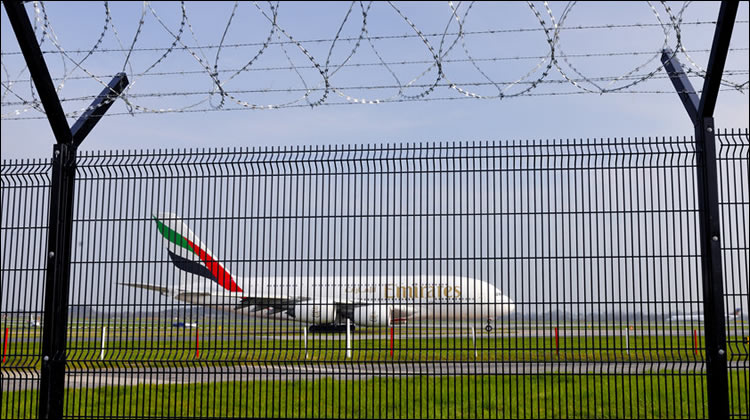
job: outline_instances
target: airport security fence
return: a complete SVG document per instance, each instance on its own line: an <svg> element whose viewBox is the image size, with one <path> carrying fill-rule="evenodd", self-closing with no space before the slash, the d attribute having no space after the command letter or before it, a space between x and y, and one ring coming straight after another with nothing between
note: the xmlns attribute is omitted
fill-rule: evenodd
<svg viewBox="0 0 750 420"><path fill-rule="evenodd" d="M49 194L51 178L56 176L50 161L18 160L2 162L2 418L37 417L42 403L47 415L73 418L228 417L659 418L706 418L711 391L707 386L697 171L701 153L689 137L566 140L108 152L81 152L75 161L73 203L68 287L48 286L49 264L59 263L48 243L49 210L66 198ZM713 317L724 325L728 379L729 412L735 419L748 417L748 272L750 220L749 135L746 130L717 133L724 313Z"/></svg>

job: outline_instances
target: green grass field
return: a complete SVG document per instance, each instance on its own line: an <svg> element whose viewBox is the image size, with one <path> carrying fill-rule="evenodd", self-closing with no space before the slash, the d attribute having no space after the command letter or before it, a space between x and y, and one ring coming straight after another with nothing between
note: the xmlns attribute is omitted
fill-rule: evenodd
<svg viewBox="0 0 750 420"><path fill-rule="evenodd" d="M264 381L174 385L151 385L67 390L65 415L72 417L97 417L106 415L124 417L183 417L192 416L225 417L253 417L374 418L378 417L403 418L701 418L707 417L705 378L701 375L663 375L611 375L587 376L567 375L491 376L377 378L348 381L329 379L277 382ZM31 418L36 416L36 391L4 393L2 408L2 418ZM748 375L736 373L730 374L732 413L748 413Z"/></svg>
<svg viewBox="0 0 750 420"><path fill-rule="evenodd" d="M705 375L701 372L676 374L664 370L640 375L579 375L560 373L490 376L397 376L344 381L330 378L267 382L258 377L249 382L212 382L209 375L202 384L121 386L73 389L66 390L66 416L95 418L104 415L125 417L198 416L221 417L272 417L513 418L698 418L707 416ZM196 329L114 328L108 334L104 361L100 361L101 328L77 328L69 332L68 370L200 366L214 364L223 366L270 362L311 361L345 362L462 361L577 362L611 361L636 362L704 362L702 336L696 354L692 334L629 336L627 354L624 336L595 329L572 329L560 334L557 351L554 336L521 337L513 330L477 332L476 347L465 330L458 338L448 330L396 329L392 359L386 331L361 330L354 333L352 358L347 360L344 334L309 335L307 352L300 332L289 334L277 330L201 328L200 357L196 357ZM3 371L21 368L39 369L41 345L38 329L19 329L10 341ZM37 391L3 391L2 418L36 418ZM730 371L732 413L748 413L748 373L741 371ZM744 337L729 336L728 360L747 360L748 346Z"/></svg>

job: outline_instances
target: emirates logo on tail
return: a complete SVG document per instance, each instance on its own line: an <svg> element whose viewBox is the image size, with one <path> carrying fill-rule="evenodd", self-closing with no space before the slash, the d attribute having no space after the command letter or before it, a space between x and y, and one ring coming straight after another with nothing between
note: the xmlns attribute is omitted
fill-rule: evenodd
<svg viewBox="0 0 750 420"><path fill-rule="evenodd" d="M153 220L156 222L158 230L166 241L168 253L173 262L178 269L197 275L208 278L212 280L228 291L240 293L244 291L238 286L230 273L216 260L208 249L189 228L183 221L172 213L153 216Z"/></svg>

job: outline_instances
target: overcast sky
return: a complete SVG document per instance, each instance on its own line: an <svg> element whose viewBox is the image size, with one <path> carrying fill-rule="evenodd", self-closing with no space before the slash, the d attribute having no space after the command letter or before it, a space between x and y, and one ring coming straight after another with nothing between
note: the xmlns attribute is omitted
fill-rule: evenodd
<svg viewBox="0 0 750 420"><path fill-rule="evenodd" d="M155 114L136 108L134 116L120 99L82 145L84 150L406 142L689 135L693 130L676 93L637 93L573 94L596 87L585 81L578 88L567 82L542 85L528 93L543 95L493 99L431 100L464 96L441 83L424 101L370 105L355 104L311 107L304 105L321 97L319 91L300 101L300 92L235 94L238 100L259 104L286 103L293 97L298 108ZM202 58L223 77L249 61L269 34L270 8L265 4L241 3L235 11L233 3L187 3L186 14L189 19L175 50L141 77L175 40L182 17L179 3L158 2L150 9L139 2L112 2L108 24L103 3L48 2L35 13L32 2L25 5L41 36L45 16L56 38L57 47L48 36L42 45L52 74L58 83L67 113L84 108L102 87L90 74L106 80L123 68L131 76L130 102L148 108L180 108L209 96L143 96L158 93L210 92L216 86L194 54ZM656 71L657 77L624 90L672 92L655 55L666 41L660 22L671 22L665 6L655 2L656 15L648 3L577 3L566 16L564 26L605 26L600 28L562 30L556 45L558 55L605 54L597 57L574 57L560 64L570 77L579 79L574 70L590 78L628 75L642 64L636 75ZM223 86L228 90L299 89L320 87L322 78L288 36L292 36L323 66L330 53L331 70L346 60L362 30L362 7L357 2L342 27L350 3L281 3L276 20L279 25L271 44L249 68L290 67L284 70L245 71ZM471 86L488 80L466 60L468 56L478 59L527 56L544 58L550 48L537 17L525 2L497 4L456 4L467 34L443 58L446 77L480 95L497 95L495 86ZM443 51L456 37L440 37L452 17L449 3L402 3L373 3L368 10L366 30L371 37L394 36L360 44L346 64L431 60L431 53L414 28L422 32L436 51L444 40ZM43 114L20 102L33 99L23 61L3 8L2 17L2 158L49 157L54 139ZM432 84L437 71L428 64L394 65L389 66L345 66L329 80L337 87L394 85L393 71L401 83ZM536 59L477 61L480 70L495 82L515 81L530 72L525 82L536 80L548 64ZM742 1L732 41L727 80L736 85L748 80L748 6ZM743 93L733 89L720 93L716 114L718 127L748 127L747 84ZM712 24L682 24L680 38L696 64L705 68L713 32ZM682 22L704 22L716 19L719 2L693 2L683 11ZM342 89L343 94L373 99L393 97L398 89ZM552 3L549 8L559 23L567 3ZM551 20L541 1L533 4L548 26ZM196 109L216 108L220 101L216 94ZM545 80L565 80L553 66ZM325 103L348 102L334 91ZM683 2L667 2L675 16L683 6ZM331 49L331 42L311 42L318 39L333 40L338 32L340 41ZM605 89L624 85L622 81L600 83ZM666 39L669 47L677 46L673 30ZM685 66L697 71L684 54L678 55ZM224 47L217 56L217 48L195 48L219 45L224 34ZM648 55L610 55L625 52L655 52ZM223 108L243 108L229 98ZM506 94L518 93L525 85L509 87ZM104 33L93 55L85 55ZM693 75L693 83L699 90L703 79ZM409 88L405 94L416 94L425 89ZM401 11L415 26L410 26L397 12ZM225 29L234 9L234 17L225 35ZM456 33L455 18L448 32ZM126 63L127 51L131 45L135 46ZM69 51L68 59L63 58L59 50ZM71 59L85 61L77 68ZM521 28L538 30L501 32ZM620 27L638 23L643 27ZM545 93L567 93L551 97Z"/></svg>

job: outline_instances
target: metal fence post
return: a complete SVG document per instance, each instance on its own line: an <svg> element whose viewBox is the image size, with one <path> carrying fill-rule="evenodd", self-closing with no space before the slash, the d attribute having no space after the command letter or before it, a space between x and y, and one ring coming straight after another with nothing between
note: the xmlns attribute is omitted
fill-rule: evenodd
<svg viewBox="0 0 750 420"><path fill-rule="evenodd" d="M72 234L76 155L76 145L62 143L54 145L48 224L47 268L42 347L42 358L39 407L39 419L62 418L64 399L67 329Z"/></svg>
<svg viewBox="0 0 750 420"><path fill-rule="evenodd" d="M48 70L45 60L22 2L16 1L2 1L35 85L57 143L53 150L48 229L46 283L42 345L42 363L40 377L38 413L41 419L62 418L64 403L68 303L70 275L74 195L77 148L124 90L129 83L125 73L117 73L71 128L68 125L65 114Z"/></svg>
<svg viewBox="0 0 750 420"><path fill-rule="evenodd" d="M710 419L724 419L729 417L729 390L727 365L724 297L721 252L721 238L715 129L713 116L738 7L738 1L722 1L716 25L711 51L700 99L675 55L669 50L663 50L662 62L694 126L696 151L698 158L696 166L696 182L699 219L706 361L708 410Z"/></svg>
<svg viewBox="0 0 750 420"><path fill-rule="evenodd" d="M707 390L709 418L714 419L728 418L729 408L724 297L720 237L721 232L719 206L717 164L715 141L715 130L713 117L700 119L695 127L695 139L699 159L696 169L696 175L699 208L704 322L707 376Z"/></svg>
<svg viewBox="0 0 750 420"><path fill-rule="evenodd" d="M725 318L721 247L717 163L714 120L713 116L701 116L696 93L679 62L671 51L664 51L662 58L666 69L694 124L696 159L696 185L699 216L699 236L701 255L703 301L707 381L707 391L709 419L726 419L729 411Z"/></svg>

